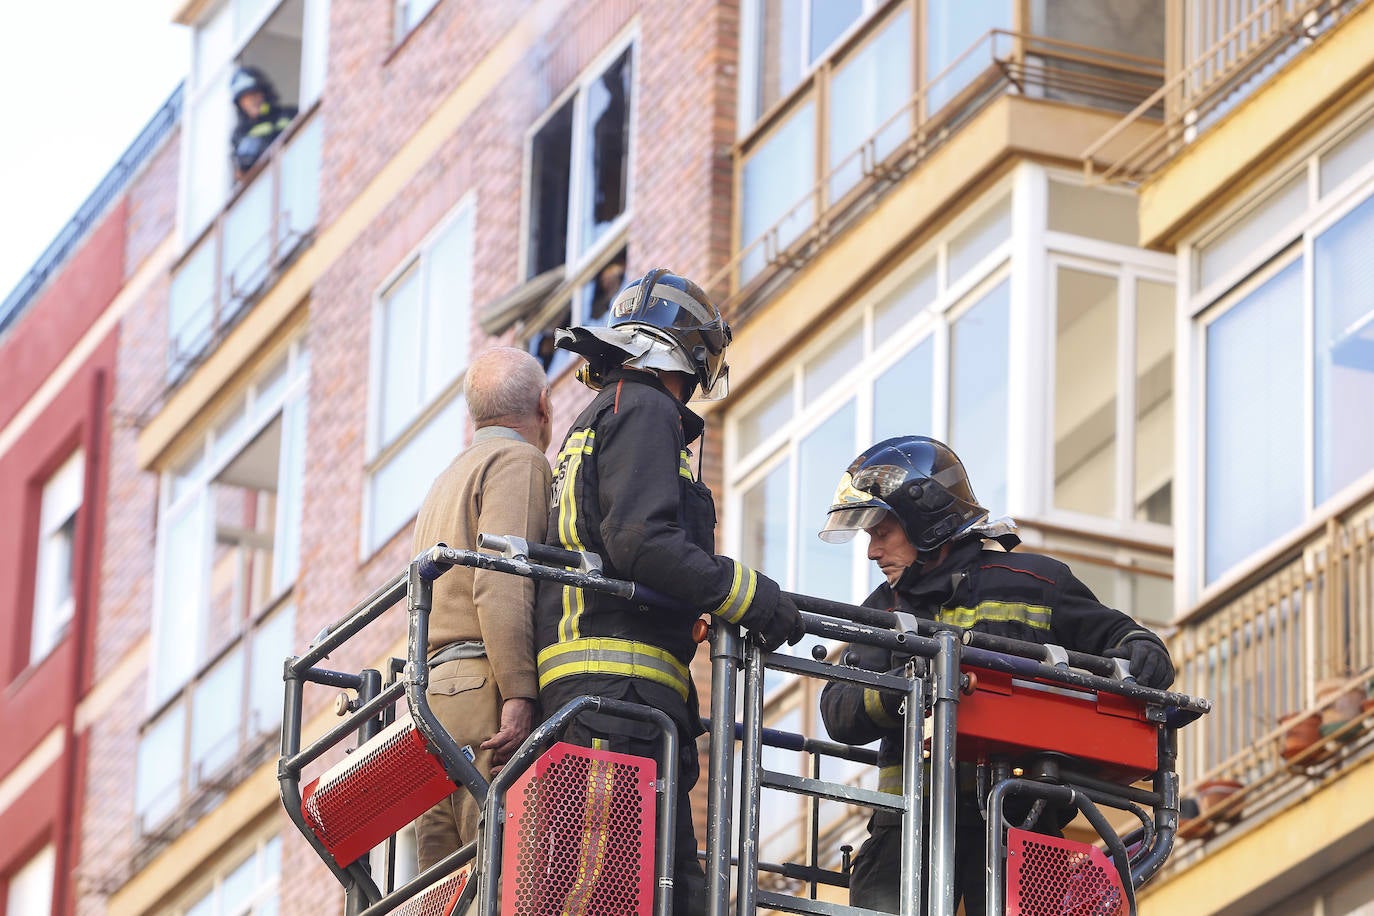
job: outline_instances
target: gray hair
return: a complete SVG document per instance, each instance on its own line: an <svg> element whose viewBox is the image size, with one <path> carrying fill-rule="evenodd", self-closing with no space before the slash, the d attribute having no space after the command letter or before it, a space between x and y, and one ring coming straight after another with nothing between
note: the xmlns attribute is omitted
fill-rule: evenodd
<svg viewBox="0 0 1374 916"><path fill-rule="evenodd" d="M495 347L480 353L469 366L464 383L464 390L468 411L475 426L502 425L500 421L520 422L536 416L540 395L548 384L542 365L526 351L509 347Z"/></svg>

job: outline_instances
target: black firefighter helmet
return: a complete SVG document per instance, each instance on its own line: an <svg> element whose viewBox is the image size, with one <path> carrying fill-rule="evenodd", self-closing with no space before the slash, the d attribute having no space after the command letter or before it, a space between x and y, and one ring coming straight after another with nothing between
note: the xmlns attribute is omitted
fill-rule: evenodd
<svg viewBox="0 0 1374 916"><path fill-rule="evenodd" d="M607 326L558 329L555 345L583 355L588 365L579 376L589 387L600 389L605 371L622 365L657 370L682 372L693 377L703 400L723 398L728 390L728 369L724 354L731 341L731 330L719 311L699 285L666 269L656 268L625 286L610 304Z"/></svg>
<svg viewBox="0 0 1374 916"><path fill-rule="evenodd" d="M849 542L857 531L871 529L889 512L896 518L910 541L919 551L933 551L973 527L988 516L988 511L977 502L964 467L957 455L946 445L926 436L902 436L881 441L858 456L844 473L819 536L829 543Z"/></svg>

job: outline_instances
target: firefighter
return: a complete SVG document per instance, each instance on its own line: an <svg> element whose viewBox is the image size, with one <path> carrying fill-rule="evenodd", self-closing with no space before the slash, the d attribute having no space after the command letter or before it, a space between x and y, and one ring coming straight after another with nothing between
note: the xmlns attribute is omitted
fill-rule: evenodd
<svg viewBox="0 0 1374 916"><path fill-rule="evenodd" d="M536 601L536 636L541 706L549 714L576 696L595 694L663 709L676 724L681 748L676 821L675 913L702 913L705 876L699 863L688 794L700 775L695 740L702 733L697 694L688 666L696 652L692 626L702 612L748 627L765 649L799 641L805 630L799 612L774 581L739 562L714 553L715 508L710 490L692 474L690 446L702 436L704 421L685 406L695 394L707 400L723 396L729 381L725 355L732 333L717 309L695 283L664 269L654 269L621 290L611 304L607 326L558 329L556 344L587 359L577 377L598 393L571 425L556 462L547 542L565 549L594 551L602 558L607 576L636 581L680 601L683 609L644 607L608 596L542 581ZM654 757L659 735L652 725L594 714L581 716L565 736L573 744Z"/></svg>
<svg viewBox="0 0 1374 916"><path fill-rule="evenodd" d="M266 75L256 68L245 65L236 71L231 80L231 92L237 120L230 142L236 180L241 180L296 115L297 109L291 106L281 106L275 88Z"/></svg>
<svg viewBox="0 0 1374 916"><path fill-rule="evenodd" d="M1162 689L1174 681L1174 669L1161 639L1126 615L1101 604L1065 564L1045 556L1013 550L1019 542L1008 519L989 524L987 510L978 504L962 462L947 445L920 435L883 440L857 457L843 474L820 538L842 544L862 530L870 536L868 554L887 580L864 601L865 606L899 611L991 634L1129 660L1130 673L1143 685ZM879 739L879 789L901 792L902 696L832 681L823 690L820 702L823 721L834 740L861 745ZM850 884L851 904L889 912L899 911L901 813L876 810L869 821L870 835L854 858ZM963 898L968 915L984 913L985 832L971 765L960 765L956 821L955 902ZM877 671L901 670L901 662L884 649L856 644L850 650L856 666ZM1073 812L1051 812L1040 818L1039 831L1059 835ZM1009 817L1024 817L1029 808L1009 805ZM987 539L998 540L1002 551L984 546Z"/></svg>

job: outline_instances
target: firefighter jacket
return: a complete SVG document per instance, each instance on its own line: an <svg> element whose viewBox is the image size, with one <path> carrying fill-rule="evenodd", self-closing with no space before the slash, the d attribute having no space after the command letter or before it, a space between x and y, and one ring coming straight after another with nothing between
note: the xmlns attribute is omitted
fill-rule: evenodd
<svg viewBox="0 0 1374 916"><path fill-rule="evenodd" d="M1129 638L1149 638L1163 645L1159 638L1121 612L1102 605L1064 563L1035 553L987 551L978 537L955 544L941 565L926 572L910 566L894 587L885 582L865 600L864 606L911 613L916 617L948 623L975 631L1100 655ZM834 740L859 746L879 739L879 789L896 793L901 792L902 694L831 681L823 690L819 705L828 732ZM905 659L894 659L887 649L856 644L849 650L854 665L871 671L900 670Z"/></svg>
<svg viewBox="0 0 1374 916"><path fill-rule="evenodd" d="M283 107L265 101L256 115L250 118L240 111L230 142L234 165L240 174L249 171L257 160L268 148L279 134L283 132L297 113L297 109L290 106Z"/></svg>
<svg viewBox="0 0 1374 916"><path fill-rule="evenodd" d="M609 677L637 679L644 697L657 693L650 684L694 704L695 695L688 666L697 648L690 631L701 612L749 627L772 614L779 600L778 584L737 561L714 554L715 507L709 489L693 476L688 448L703 432L703 421L672 396L653 373L619 368L607 373L604 387L573 423L556 461L547 542L570 550L589 550L601 556L606 576L637 582L681 602L681 610L637 604L604 594L542 581L536 603L536 640L540 693L557 683L559 695L572 685L564 679L578 677L579 692L602 693L591 686Z"/></svg>

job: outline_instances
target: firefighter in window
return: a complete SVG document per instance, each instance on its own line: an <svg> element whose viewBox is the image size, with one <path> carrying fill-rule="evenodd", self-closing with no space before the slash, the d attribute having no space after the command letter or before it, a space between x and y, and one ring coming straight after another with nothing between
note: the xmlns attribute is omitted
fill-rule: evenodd
<svg viewBox="0 0 1374 916"><path fill-rule="evenodd" d="M244 65L235 72L231 81L231 90L237 121L231 137L231 153L236 181L241 180L298 113L295 107L281 105L275 88L266 75L256 68Z"/></svg>
<svg viewBox="0 0 1374 916"><path fill-rule="evenodd" d="M536 644L541 706L549 714L580 695L608 697L663 709L677 726L681 751L676 815L675 914L704 913L704 874L699 863L689 795L700 774L695 740L702 732L697 694L689 668L697 648L691 630L702 612L751 628L757 642L770 649L805 635L801 614L775 582L739 562L714 553L715 508L710 490L693 474L688 448L703 434L703 420L685 406L695 393L707 399L723 396L729 378L724 354L732 336L719 311L695 283L660 268L621 289L610 307L607 325L558 329L556 344L587 359L577 377L598 393L571 425L556 462L547 541L563 549L593 551L602 558L606 576L639 582L682 603L680 608L643 607L620 598L541 581L536 602ZM564 737L575 744L642 756L654 757L659 740L652 724L590 714L581 716Z"/></svg>
<svg viewBox="0 0 1374 916"><path fill-rule="evenodd" d="M978 504L961 460L945 444L923 436L905 436L881 441L856 458L843 475L820 536L829 543L844 543L863 530L869 537L868 554L887 580L863 602L866 606L899 611L995 635L1129 660L1129 671L1141 685L1162 689L1173 682L1174 668L1161 639L1126 615L1103 605L1064 563L1045 556L1014 550L1019 542L1010 518L988 522L988 511ZM832 739L858 745L879 740L879 789L901 793L902 696L833 681L822 690L821 716ZM899 912L901 813L876 810L869 821L870 835L854 858L850 887L850 904L890 912ZM985 833L972 764L960 764L956 821L955 902L962 898L969 916L985 912L984 863ZM849 650L856 666L877 671L901 670L901 662L884 649L856 644ZM1035 829L1058 836L1074 812L1046 811ZM1008 816L1017 820L1029 814L1030 801L1008 805ZM985 540L996 540L1001 550L985 545Z"/></svg>

